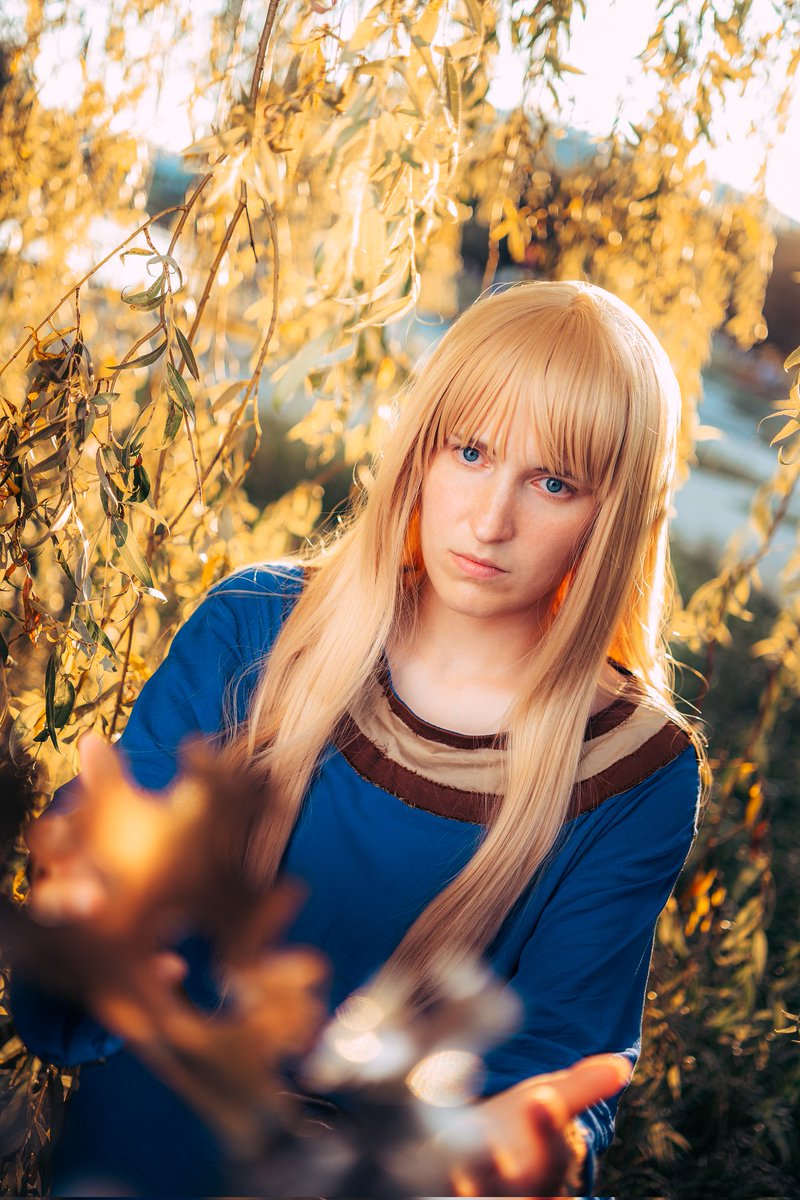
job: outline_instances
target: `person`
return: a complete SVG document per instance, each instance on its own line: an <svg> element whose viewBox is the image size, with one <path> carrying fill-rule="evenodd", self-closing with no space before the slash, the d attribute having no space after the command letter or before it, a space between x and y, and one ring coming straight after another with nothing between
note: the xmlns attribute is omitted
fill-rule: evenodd
<svg viewBox="0 0 800 1200"><path fill-rule="evenodd" d="M163 663L145 684L119 742L134 782L156 792L175 779L177 745L192 731L220 740L231 760L267 779L276 802L242 847L241 870L266 889L284 874L304 880L308 896L286 939L317 948L331 960L331 1009L367 985L394 989L411 1013L435 1000L443 972L479 954L522 1002L521 1028L486 1054L478 1106L496 1114L492 1193L504 1137L513 1142L514 1169L503 1176L511 1191L538 1191L560 1153L566 1181L570 1156L579 1162L581 1188L590 1191L596 1161L612 1140L618 1096L638 1058L644 998L656 923L693 844L708 774L703 734L675 705L668 638L672 585L667 538L680 416L679 387L663 349L645 323L621 300L589 283L525 281L482 296L461 315L415 371L369 481L336 534L285 562L240 568L214 586L177 634ZM22 1036L37 1053L58 1063L84 1062L80 1089L67 1110L62 1169L120 1178L141 1193L212 1194L219 1173L206 1130L91 1018L22 987L14 1012ZM80 872L64 870L35 835L32 913L46 920L83 920L98 898L76 900ZM459 1194L487 1194L479 1173L465 1179L453 1165ZM69 784L55 799L55 812L69 810Z"/></svg>

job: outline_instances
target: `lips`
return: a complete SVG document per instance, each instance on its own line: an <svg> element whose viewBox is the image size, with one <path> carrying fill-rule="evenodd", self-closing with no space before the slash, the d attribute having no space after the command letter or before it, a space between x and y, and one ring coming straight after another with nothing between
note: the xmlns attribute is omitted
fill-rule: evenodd
<svg viewBox="0 0 800 1200"><path fill-rule="evenodd" d="M452 560L461 573L473 579L482 580L496 579L507 572L490 561L483 559L476 559L451 551Z"/></svg>
<svg viewBox="0 0 800 1200"><path fill-rule="evenodd" d="M504 569L499 567L499 565L489 560L487 560L471 555L466 555L455 552L458 557L480 565L492 568L498 571L504 571Z"/></svg>

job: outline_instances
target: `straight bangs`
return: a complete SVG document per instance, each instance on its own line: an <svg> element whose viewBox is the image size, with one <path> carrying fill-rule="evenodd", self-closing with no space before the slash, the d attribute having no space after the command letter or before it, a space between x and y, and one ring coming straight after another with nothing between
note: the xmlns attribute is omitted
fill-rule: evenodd
<svg viewBox="0 0 800 1200"><path fill-rule="evenodd" d="M608 493L628 430L632 381L629 373L611 348L609 335L595 314L578 304L532 310L528 294L518 320L509 320L508 308L496 294L490 301L477 303L469 313L478 329L468 331L462 322L455 323L462 343L471 332L469 352L460 357L417 449L427 458L452 438L485 442L490 451L504 457L515 418L522 416L534 433L549 471L572 477L601 497ZM444 358L451 358L446 352L447 335L441 345ZM508 299L516 289L510 289L501 298Z"/></svg>

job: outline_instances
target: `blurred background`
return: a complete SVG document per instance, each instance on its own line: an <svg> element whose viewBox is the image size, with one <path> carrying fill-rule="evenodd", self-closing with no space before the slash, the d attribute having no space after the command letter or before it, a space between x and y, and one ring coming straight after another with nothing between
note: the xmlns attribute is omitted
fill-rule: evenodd
<svg viewBox="0 0 800 1200"><path fill-rule="evenodd" d="M800 1002L799 590L798 516L800 197L798 182L800 6L790 0L429 1L265 0L6 0L0 20L0 539L0 711L9 760L39 768L27 804L41 810L53 788L76 772L75 739L88 727L118 737L138 691L204 589L242 563L278 558L331 526L355 489L369 485L370 464L412 365L481 291L518 278L586 278L619 294L654 327L676 367L684 408L672 551L678 590L672 646L682 707L704 719L716 779L703 831L659 926L640 1066L597 1188L630 1196L794 1196L800 1179L798 1013ZM36 1195L57 1102L76 1082L26 1054L6 1014L0 1068L7 1094L22 1097L38 1119L13 1123L0 1147L11 1192ZM25 899L16 810L3 813L6 894Z"/></svg>

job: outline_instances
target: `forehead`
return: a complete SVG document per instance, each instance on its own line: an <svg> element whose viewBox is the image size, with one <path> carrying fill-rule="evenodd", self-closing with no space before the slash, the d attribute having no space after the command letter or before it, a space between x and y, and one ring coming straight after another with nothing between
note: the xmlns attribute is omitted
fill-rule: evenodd
<svg viewBox="0 0 800 1200"><path fill-rule="evenodd" d="M473 445L502 459L524 467L539 467L547 464L548 452L543 439L538 435L527 414L517 409L501 424L485 421L476 428L466 427L455 430L450 434L450 440L459 440Z"/></svg>
<svg viewBox="0 0 800 1200"><path fill-rule="evenodd" d="M630 379L605 344L594 346L561 337L544 336L519 342L500 356L490 353L491 345L471 345L447 378L439 400L434 407L425 439L428 452L441 447L447 438L456 437L484 441L492 453L523 460L602 491L607 484L626 431L630 404Z"/></svg>

